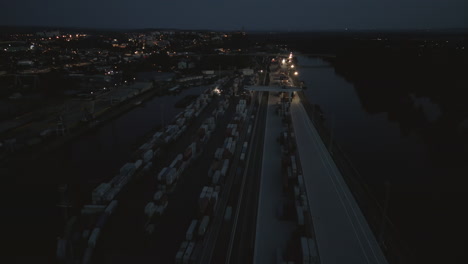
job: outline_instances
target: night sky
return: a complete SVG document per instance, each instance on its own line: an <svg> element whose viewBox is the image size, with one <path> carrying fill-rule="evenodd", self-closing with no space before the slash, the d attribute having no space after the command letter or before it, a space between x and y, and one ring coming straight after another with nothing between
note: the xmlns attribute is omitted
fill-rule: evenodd
<svg viewBox="0 0 468 264"><path fill-rule="evenodd" d="M246 30L304 30L353 29L407 29L452 28L468 27L468 0L277 0L124 0L6 0L0 2L0 25L30 25L37 26L111 28L177 28L227 30L236 30L242 27Z"/></svg>

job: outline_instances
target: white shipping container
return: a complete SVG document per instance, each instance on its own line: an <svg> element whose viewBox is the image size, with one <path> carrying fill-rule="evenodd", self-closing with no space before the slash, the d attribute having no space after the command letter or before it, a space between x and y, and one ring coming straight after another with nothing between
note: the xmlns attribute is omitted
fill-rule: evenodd
<svg viewBox="0 0 468 264"><path fill-rule="evenodd" d="M131 170L135 169L135 164L131 163L127 163L121 167L120 172L121 175L127 175Z"/></svg>
<svg viewBox="0 0 468 264"><path fill-rule="evenodd" d="M245 153L241 153L240 158L241 161L244 161L245 159Z"/></svg>
<svg viewBox="0 0 468 264"><path fill-rule="evenodd" d="M173 168L172 167L166 175L166 184L171 185L173 183L177 176L176 173L176 169Z"/></svg>
<svg viewBox="0 0 468 264"><path fill-rule="evenodd" d="M153 138L161 138L163 136L163 132L156 132L153 136Z"/></svg>
<svg viewBox="0 0 468 264"><path fill-rule="evenodd" d="M299 202L297 200L296 202L296 210L298 222L298 225L303 226L304 224L304 218L303 209Z"/></svg>
<svg viewBox="0 0 468 264"><path fill-rule="evenodd" d="M308 238L309 254L311 263L318 263L318 254L316 244L314 239L310 238Z"/></svg>
<svg viewBox="0 0 468 264"><path fill-rule="evenodd" d="M156 211L157 211L157 207L153 202L149 202L145 207L145 215L149 218L151 218Z"/></svg>
<svg viewBox="0 0 468 264"><path fill-rule="evenodd" d="M147 172L148 171L149 171L153 164L154 163L150 162L148 163L144 166L143 171Z"/></svg>
<svg viewBox="0 0 468 264"><path fill-rule="evenodd" d="M84 205L81 211L83 215L84 214L92 214L99 213L105 210L105 206L103 205Z"/></svg>
<svg viewBox="0 0 468 264"><path fill-rule="evenodd" d="M221 177L221 172L218 170L214 173L212 183L216 185L217 184L219 183L220 175Z"/></svg>
<svg viewBox="0 0 468 264"><path fill-rule="evenodd" d="M229 166L229 160L227 159L225 159L223 165L221 172L221 174L224 178L225 177Z"/></svg>
<svg viewBox="0 0 468 264"><path fill-rule="evenodd" d="M234 154L236 146L236 141L232 141L232 143L230 149L229 149L232 154Z"/></svg>
<svg viewBox="0 0 468 264"><path fill-rule="evenodd" d="M148 163L153 157L153 151L151 150L149 150L145 152L142 157L145 163Z"/></svg>
<svg viewBox="0 0 468 264"><path fill-rule="evenodd" d="M168 169L167 167L164 167L160 172L157 177L158 181L162 181L163 180L166 173L167 173Z"/></svg>
<svg viewBox="0 0 468 264"><path fill-rule="evenodd" d="M109 183L101 183L100 185L93 190L92 196L92 200L94 204L102 202L102 200L104 196L109 190L111 187Z"/></svg>
<svg viewBox="0 0 468 264"><path fill-rule="evenodd" d="M141 150L147 150L152 148L152 145L151 144L147 142L148 143L145 143L141 146L138 148Z"/></svg>
<svg viewBox="0 0 468 264"><path fill-rule="evenodd" d="M204 216L201 222L198 230L198 234L199 236L203 236L205 233L207 229L209 222L210 219L209 216Z"/></svg>
<svg viewBox="0 0 468 264"><path fill-rule="evenodd" d="M160 190L156 192L155 193L153 197L154 202L155 201L159 201L162 197L164 193Z"/></svg>
<svg viewBox="0 0 468 264"><path fill-rule="evenodd" d="M175 262L177 264L182 264L183 258L184 252L185 254L185 249L181 250L183 249L178 249L180 250L176 253Z"/></svg>
<svg viewBox="0 0 468 264"><path fill-rule="evenodd" d="M302 254L303 264L310 264L309 248L307 238L305 237L301 237L301 244Z"/></svg>
<svg viewBox="0 0 468 264"><path fill-rule="evenodd" d="M94 228L88 240L88 246L92 248L95 248L96 244L100 234L100 228Z"/></svg>
<svg viewBox="0 0 468 264"><path fill-rule="evenodd" d="M135 170L139 169L143 163L143 161L141 160L137 160L135 163Z"/></svg>
<svg viewBox="0 0 468 264"><path fill-rule="evenodd" d="M190 242L188 245L186 250L184 254L183 260L183 264L188 264L190 259L190 257L192 253L193 249L195 245L195 243L194 242Z"/></svg>
<svg viewBox="0 0 468 264"><path fill-rule="evenodd" d="M105 211L106 214L110 215L114 212L118 205L118 201L117 200L113 200L113 202L112 200L106 208Z"/></svg>
<svg viewBox="0 0 468 264"><path fill-rule="evenodd" d="M191 223L186 233L186 239L189 241L193 239L193 235L196 229L198 222L198 220L194 219Z"/></svg>

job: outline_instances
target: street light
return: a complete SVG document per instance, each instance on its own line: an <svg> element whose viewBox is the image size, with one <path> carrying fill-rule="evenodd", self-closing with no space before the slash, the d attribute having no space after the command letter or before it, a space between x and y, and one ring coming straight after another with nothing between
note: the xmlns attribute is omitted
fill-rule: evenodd
<svg viewBox="0 0 468 264"><path fill-rule="evenodd" d="M297 70L295 73L294 71L294 75L297 76L298 74Z"/></svg>
<svg viewBox="0 0 468 264"><path fill-rule="evenodd" d="M291 65L292 70L295 66L293 65Z"/></svg>

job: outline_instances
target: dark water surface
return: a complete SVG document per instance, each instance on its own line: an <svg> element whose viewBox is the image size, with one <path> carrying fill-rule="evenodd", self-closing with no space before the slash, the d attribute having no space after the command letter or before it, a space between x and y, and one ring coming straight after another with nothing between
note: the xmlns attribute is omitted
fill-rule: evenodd
<svg viewBox="0 0 468 264"><path fill-rule="evenodd" d="M466 152L460 142L461 138L467 135L461 132L461 126L443 126L447 113L442 110L446 107L434 102L427 96L401 92L401 87L394 87L399 93L393 93L382 89L386 84L363 88L350 83L336 73L332 66L320 59L299 56L300 79L305 81L307 88L305 94L312 103L319 104L323 111L327 126L333 130L333 136L365 180L377 199L382 203L385 191L384 182L390 182L390 194L388 215L408 246L412 263L459 263L466 258L466 242L468 217L466 212L468 165L466 161ZM444 93L444 88L440 86L440 93Z"/></svg>

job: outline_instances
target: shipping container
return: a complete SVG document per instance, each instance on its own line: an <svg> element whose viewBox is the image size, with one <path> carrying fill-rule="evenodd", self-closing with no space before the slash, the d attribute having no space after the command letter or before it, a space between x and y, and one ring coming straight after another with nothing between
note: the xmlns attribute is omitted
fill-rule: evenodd
<svg viewBox="0 0 468 264"><path fill-rule="evenodd" d="M309 263L318 263L319 259L319 258L316 245L315 240L311 238L308 238L309 253L309 257L311 262Z"/></svg>
<svg viewBox="0 0 468 264"><path fill-rule="evenodd" d="M95 248L96 244L101 232L100 228L94 228L88 240L88 247Z"/></svg>
<svg viewBox="0 0 468 264"><path fill-rule="evenodd" d="M194 219L191 223L186 233L186 239L189 241L193 239L194 237L194 233L196 229L198 222L198 220Z"/></svg>
<svg viewBox="0 0 468 264"><path fill-rule="evenodd" d="M309 250L308 241L306 237L301 237L301 243L302 259L302 263L305 264L309 264L311 263L310 260Z"/></svg>
<svg viewBox="0 0 468 264"><path fill-rule="evenodd" d="M226 209L224 217L224 220L227 221L231 220L232 212L232 207L230 206L229 205Z"/></svg>
<svg viewBox="0 0 468 264"><path fill-rule="evenodd" d="M178 264L182 264L184 254L188 246L189 241L186 241L182 242L180 247L176 255L175 263Z"/></svg>
<svg viewBox="0 0 468 264"><path fill-rule="evenodd" d="M118 205L118 201L117 200L113 200L113 202L112 200L106 208L105 211L106 214L111 215L116 209Z"/></svg>
<svg viewBox="0 0 468 264"><path fill-rule="evenodd" d="M204 216L202 220L201 221L198 231L198 234L200 237L204 235L208 227L209 222L210 218L209 216Z"/></svg>
<svg viewBox="0 0 468 264"><path fill-rule="evenodd" d="M221 174L224 178L226 175L228 170L229 164L229 160L227 159L225 159L223 163L223 166L221 170Z"/></svg>
<svg viewBox="0 0 468 264"><path fill-rule="evenodd" d="M165 175L168 171L169 169L168 167L164 167L160 172L157 177L158 182L159 181L163 181L165 179Z"/></svg>
<svg viewBox="0 0 468 264"><path fill-rule="evenodd" d="M298 225L303 226L304 224L304 216L303 209L299 202L297 200L295 204L297 218L298 224Z"/></svg>
<svg viewBox="0 0 468 264"><path fill-rule="evenodd" d="M212 182L215 186L216 185L220 183L221 173L218 169L214 174L212 178Z"/></svg>
<svg viewBox="0 0 468 264"><path fill-rule="evenodd" d="M153 154L154 154L152 149L151 149L149 150L148 150L144 153L142 157L144 162L147 163L152 160L153 156Z"/></svg>
<svg viewBox="0 0 468 264"><path fill-rule="evenodd" d="M95 249L91 247L87 247L84 253L82 263L85 264L90 264L92 259L92 255L94 250Z"/></svg>
<svg viewBox="0 0 468 264"><path fill-rule="evenodd" d="M190 242L188 245L186 250L184 254L183 260L183 264L189 264L190 258L191 255L195 245L195 242Z"/></svg>

